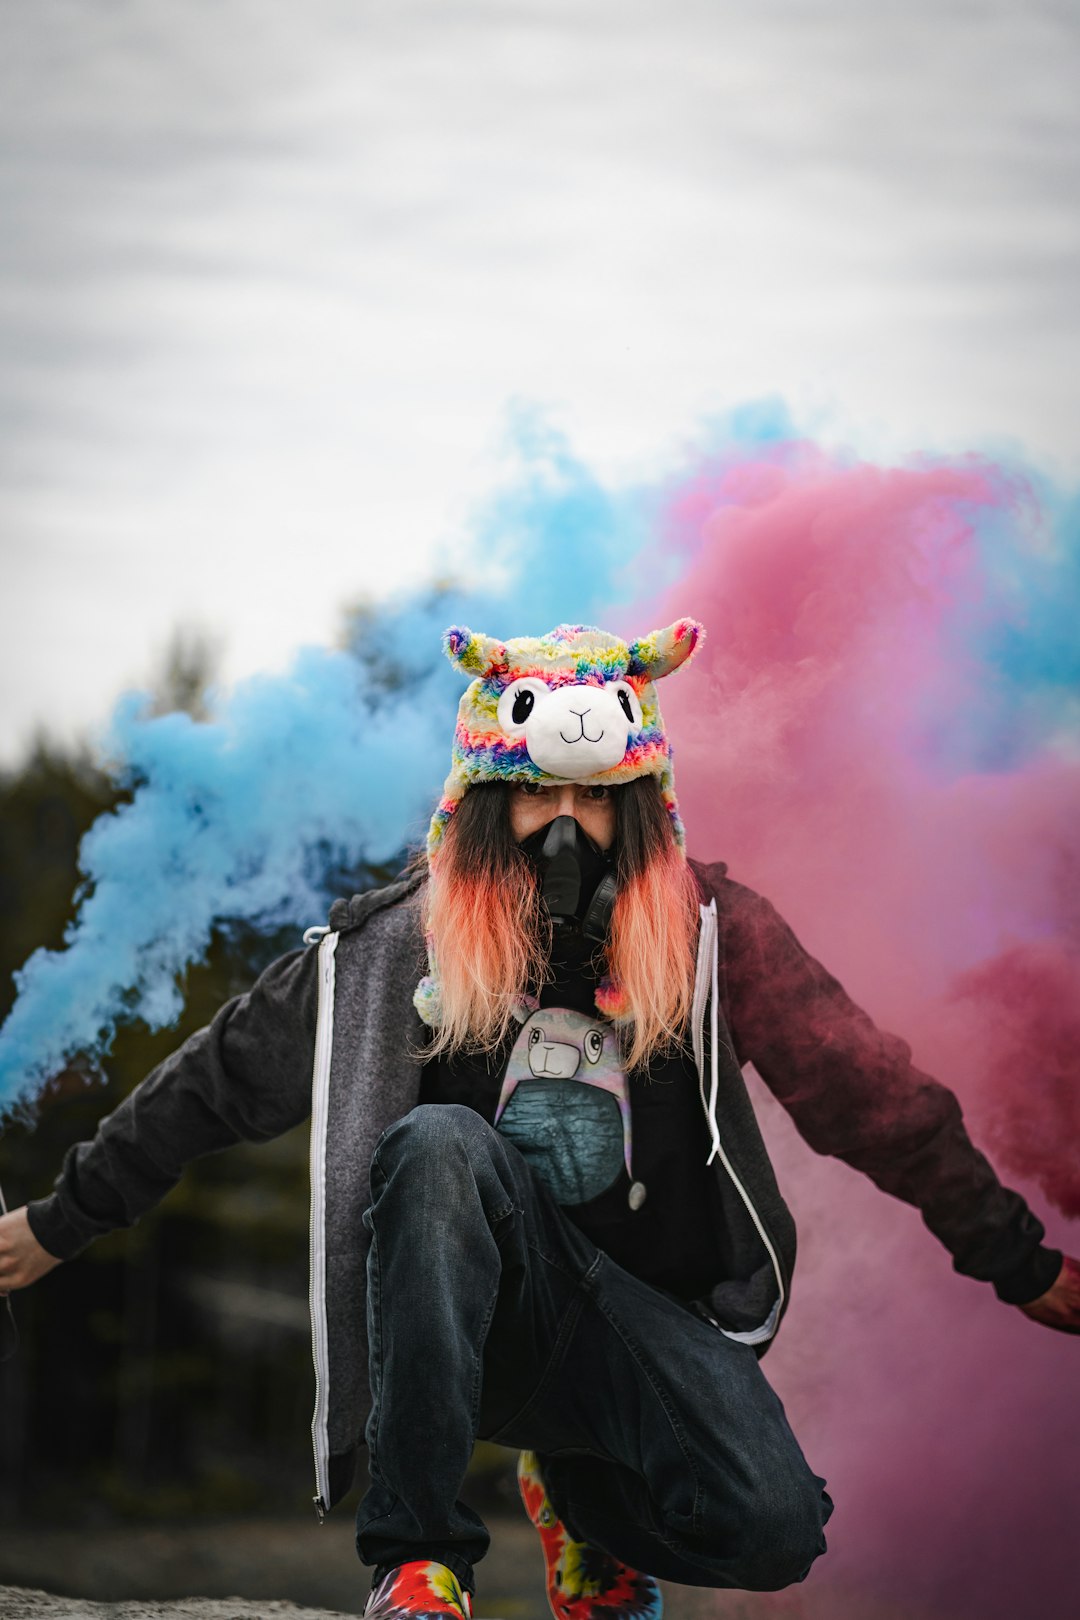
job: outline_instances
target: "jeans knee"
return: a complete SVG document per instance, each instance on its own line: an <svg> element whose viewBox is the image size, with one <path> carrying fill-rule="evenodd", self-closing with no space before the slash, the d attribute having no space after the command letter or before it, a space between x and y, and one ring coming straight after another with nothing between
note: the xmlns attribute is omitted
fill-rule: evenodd
<svg viewBox="0 0 1080 1620"><path fill-rule="evenodd" d="M796 1476L780 1481L773 1478L748 1496L744 1503L737 1549L738 1585L745 1590L779 1590L804 1579L815 1559L826 1550L824 1526L832 1510L832 1501L823 1489L824 1481L808 1472L801 1478Z"/></svg>
<svg viewBox="0 0 1080 1620"><path fill-rule="evenodd" d="M515 1208L513 1191L500 1173L497 1136L476 1111L457 1104L422 1104L390 1126L381 1136L371 1163L372 1202L364 1221L375 1231L385 1214L385 1225L378 1227L383 1237L392 1230L412 1233L415 1243L429 1253L433 1248L461 1250L477 1243L485 1229L494 1231Z"/></svg>
<svg viewBox="0 0 1080 1620"><path fill-rule="evenodd" d="M460 1146L469 1147L480 1138L488 1127L480 1115L473 1109L463 1105L433 1103L419 1105L387 1127L377 1145L376 1152L384 1163L391 1157L420 1155L437 1159Z"/></svg>
<svg viewBox="0 0 1080 1620"><path fill-rule="evenodd" d="M377 1144L372 1164L382 1178L405 1181L435 1195L452 1187L461 1187L464 1178L471 1183L488 1179L482 1169L488 1152L491 1129L475 1110L459 1104L422 1104L389 1126Z"/></svg>

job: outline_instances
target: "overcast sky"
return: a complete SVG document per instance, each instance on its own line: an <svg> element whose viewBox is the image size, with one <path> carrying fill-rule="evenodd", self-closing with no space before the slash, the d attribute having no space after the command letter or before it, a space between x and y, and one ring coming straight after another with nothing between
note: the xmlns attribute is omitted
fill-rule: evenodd
<svg viewBox="0 0 1080 1620"><path fill-rule="evenodd" d="M544 402L590 463L613 480L666 463L705 413L780 393L805 420L874 454L1011 444L1070 477L1079 470L1080 12L1073 3L916 0L889 10L848 0L489 0L394 0L0 0L0 680L0 762L12 763L38 723L64 737L103 719L120 687L150 675L173 626L200 627L221 643L227 675L281 665L297 643L332 638L343 602L422 578L459 556L469 510L492 483L504 410L515 397Z"/></svg>

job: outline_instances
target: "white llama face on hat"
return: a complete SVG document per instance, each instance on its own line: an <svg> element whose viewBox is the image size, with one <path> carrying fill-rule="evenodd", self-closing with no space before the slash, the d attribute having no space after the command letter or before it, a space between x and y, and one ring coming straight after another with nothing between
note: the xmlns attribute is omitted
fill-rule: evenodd
<svg viewBox="0 0 1080 1620"><path fill-rule="evenodd" d="M704 632L698 621L687 618L628 642L592 626L564 624L543 635L501 641L459 625L447 628L442 645L452 665L472 678L459 703L450 770L428 829L428 853L433 865L455 809L471 786L486 782L534 784L538 782L617 786L648 774L656 778L680 849L685 839L675 800L671 752L656 695L655 682L689 661Z"/></svg>
<svg viewBox="0 0 1080 1620"><path fill-rule="evenodd" d="M499 697L497 716L500 727L509 738L523 738L530 758L539 768L552 776L572 781L586 778L615 766L624 758L630 737L641 729L644 720L638 695L627 681L619 680L602 685L574 684L552 687L538 677L524 677L512 682Z"/></svg>

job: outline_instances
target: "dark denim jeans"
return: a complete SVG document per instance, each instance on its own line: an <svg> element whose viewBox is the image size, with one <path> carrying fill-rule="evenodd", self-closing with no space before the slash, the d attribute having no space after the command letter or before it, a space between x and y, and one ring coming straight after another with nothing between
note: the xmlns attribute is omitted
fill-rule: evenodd
<svg viewBox="0 0 1080 1620"><path fill-rule="evenodd" d="M490 1537L481 1519L457 1498L476 1437L538 1451L552 1504L573 1534L639 1570L675 1582L706 1587L776 1589L802 1579L825 1544L823 1528L832 1504L805 1460L751 1348L732 1342L675 1300L630 1276L577 1230L532 1175L520 1154L470 1108L423 1104L384 1133L373 1161L368 1326L373 1409L367 1432L371 1485L357 1509L357 1545L362 1561L381 1566L426 1557L448 1564L471 1588L471 1565L486 1553Z"/></svg>

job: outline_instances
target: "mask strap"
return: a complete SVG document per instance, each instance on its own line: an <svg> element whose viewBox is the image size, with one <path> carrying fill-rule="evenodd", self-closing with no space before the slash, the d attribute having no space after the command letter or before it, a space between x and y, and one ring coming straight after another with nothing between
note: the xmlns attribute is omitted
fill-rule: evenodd
<svg viewBox="0 0 1080 1620"><path fill-rule="evenodd" d="M581 926L583 937L598 943L607 943L608 936L616 892L616 880L614 872L608 871L601 879L587 907Z"/></svg>

